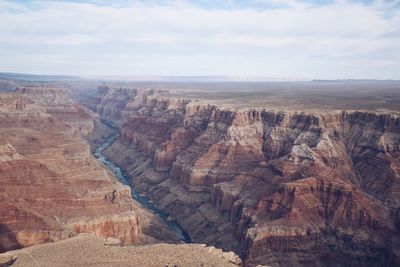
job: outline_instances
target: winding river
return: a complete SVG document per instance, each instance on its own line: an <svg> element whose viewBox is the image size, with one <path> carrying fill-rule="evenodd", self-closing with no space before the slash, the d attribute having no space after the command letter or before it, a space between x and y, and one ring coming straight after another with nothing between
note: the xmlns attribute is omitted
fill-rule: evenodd
<svg viewBox="0 0 400 267"><path fill-rule="evenodd" d="M132 197L134 199L138 202L145 208L157 215L176 235L180 241L187 243L191 242L190 236L187 233L178 223L174 221L169 219L169 214L159 209L150 201L148 197L140 194L135 187L131 184L128 176L119 166L103 155L103 151L111 145L118 137L120 133L115 133L110 136L105 140L103 144L96 149L94 153L94 156L108 167L116 176L120 182L131 187Z"/></svg>

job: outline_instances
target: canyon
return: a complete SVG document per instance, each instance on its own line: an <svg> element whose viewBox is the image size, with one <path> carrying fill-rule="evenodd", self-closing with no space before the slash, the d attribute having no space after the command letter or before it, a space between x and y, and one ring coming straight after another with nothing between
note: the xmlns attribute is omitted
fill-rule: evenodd
<svg viewBox="0 0 400 267"><path fill-rule="evenodd" d="M0 194L1 202L0 217L1 231L0 248L2 252L31 245L68 238L82 232L95 234L104 237L112 236L121 239L124 244L132 244L139 239L138 215L131 200L129 187L120 184L91 156L89 144L82 138L94 129L93 121L81 105L71 100L65 91L58 88L32 87L17 88L13 93L2 94L0 98L0 141L0 177L1 189Z"/></svg>
<svg viewBox="0 0 400 267"><path fill-rule="evenodd" d="M0 0L0 267L400 267L400 0L85 0Z"/></svg>
<svg viewBox="0 0 400 267"><path fill-rule="evenodd" d="M163 241L170 242L178 242L177 237L156 215L143 208L138 202L132 200L130 187L120 183L113 173L93 157L88 143L85 138L94 130L95 115L78 103L71 99L67 91L57 88L38 86L17 87L13 92L0 94L0 204L0 252L21 248L42 243L58 241L83 233L91 233L99 237L106 238L110 237L119 239L123 245L144 244Z"/></svg>
<svg viewBox="0 0 400 267"><path fill-rule="evenodd" d="M70 93L60 88L37 85L19 87L7 93L0 93L0 253L0 266L110 266L135 265L158 266L162 264L169 266L186 265L221 266L241 266L241 259L232 252L226 253L219 249L201 244L189 245L180 244L176 231L180 229L176 222L164 220L157 212L156 208L151 209L133 199L134 188L124 185L119 173L101 153L101 147L93 155L88 141L102 131L94 131L99 119L97 115L70 98ZM110 128L104 127L105 132L102 136L102 146L107 147L115 138Z"/></svg>
<svg viewBox="0 0 400 267"><path fill-rule="evenodd" d="M114 83L100 84L95 92L76 84L23 85L0 94L0 252L9 251L1 255L18 266L36 266L30 255L47 255L39 259L42 266L63 265L120 266L135 262L154 266L174 264L180 265L252 266L400 266L400 120L394 85L382 86L383 95L373 96L361 103L358 96L346 91L342 101L337 101L336 93L325 92L321 97L313 91L289 90L281 91L228 89L176 88L173 84L139 86ZM84 258L84 251L91 251L94 257ZM158 256L152 261L149 257L156 252ZM197 244L178 244L184 240ZM171 259L170 254L182 255ZM111 262L104 255L110 256Z"/></svg>
<svg viewBox="0 0 400 267"><path fill-rule="evenodd" d="M192 97L190 92L178 92L172 90L114 87L100 86L98 95L86 101L85 105L99 114L103 120L115 123L121 130L120 138L105 150L105 155L124 169L137 189L148 196L162 209L167 211L189 234L193 242L210 244L239 254L249 267L259 264L275 266L390 266L399 265L399 218L400 123L399 113L395 110L355 110L343 111L330 108L294 110L289 109L271 110L262 107L248 108L216 103Z"/></svg>

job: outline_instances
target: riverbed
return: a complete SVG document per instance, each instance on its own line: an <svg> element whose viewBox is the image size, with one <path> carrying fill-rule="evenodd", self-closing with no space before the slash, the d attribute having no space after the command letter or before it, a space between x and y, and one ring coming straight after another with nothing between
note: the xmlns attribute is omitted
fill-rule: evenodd
<svg viewBox="0 0 400 267"><path fill-rule="evenodd" d="M129 176L116 164L109 159L103 155L103 151L111 145L118 139L119 133L114 133L105 140L94 152L94 156L106 166L107 166L109 170L113 172L120 182L126 185L130 186L133 199L140 203L144 208L155 214L175 233L179 240L186 243L190 243L191 241L190 237L184 229L175 221L170 219L170 215L166 212L157 208L151 201L149 198L139 193L137 189L131 184Z"/></svg>

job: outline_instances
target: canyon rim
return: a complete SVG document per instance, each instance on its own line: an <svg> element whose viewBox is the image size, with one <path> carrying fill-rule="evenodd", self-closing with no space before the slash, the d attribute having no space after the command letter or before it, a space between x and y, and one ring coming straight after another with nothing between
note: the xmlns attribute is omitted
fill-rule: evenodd
<svg viewBox="0 0 400 267"><path fill-rule="evenodd" d="M282 267L303 266L342 267L400 267L400 0L232 0L226 1L204 0L114 0L0 0L0 267L118 266L157 267Z"/></svg>
<svg viewBox="0 0 400 267"><path fill-rule="evenodd" d="M397 92L398 82L379 82L379 93L371 83L367 87L374 95L358 109L346 108L358 104L359 96L345 86L366 88L364 81L329 82L323 97L313 91L313 87L325 87L326 82L279 83L295 89L282 93L275 83L262 83L244 93L238 86L256 86L252 83L226 84L230 89L207 89L221 84L190 82L192 88L175 88L176 84L135 86L123 86L118 82L84 88L81 81L69 82L49 82L46 86L30 81L13 80L17 87L1 95L2 119L1 190L1 248L5 259L15 259L16 266L34 265L24 251L39 255L39 261L45 265L96 264L75 251L74 247L86 244L96 255L108 250L116 267L124 263L118 258L130 251L135 254L129 261L151 266L162 264L231 266L395 266L399 264L399 205L400 131L399 106L393 104L400 96ZM145 262L139 255L150 255L152 249L160 249L158 260ZM55 256L60 249L74 255L66 262ZM345 100L337 102L336 91L342 88L347 95ZM99 266L106 265L104 257L98 256ZM191 257L179 253L190 249ZM168 258L171 251L180 257ZM163 242L164 247L150 247ZM311 98L314 104L305 105ZM209 254L204 262L204 253Z"/></svg>

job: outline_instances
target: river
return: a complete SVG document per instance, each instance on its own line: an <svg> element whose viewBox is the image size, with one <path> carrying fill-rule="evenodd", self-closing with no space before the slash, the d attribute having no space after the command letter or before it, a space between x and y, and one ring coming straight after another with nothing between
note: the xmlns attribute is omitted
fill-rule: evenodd
<svg viewBox="0 0 400 267"><path fill-rule="evenodd" d="M123 184L130 186L132 195L132 198L139 202L142 206L155 214L175 233L179 240L186 243L190 243L191 241L190 237L184 229L175 221L169 219L169 214L159 209L151 202L149 198L145 196L140 194L136 188L130 183L130 179L126 174L119 166L103 155L103 151L107 148L114 142L115 142L119 135L120 134L116 133L107 138L102 145L97 148L94 153L94 156L108 167L110 171L112 171L119 180Z"/></svg>

